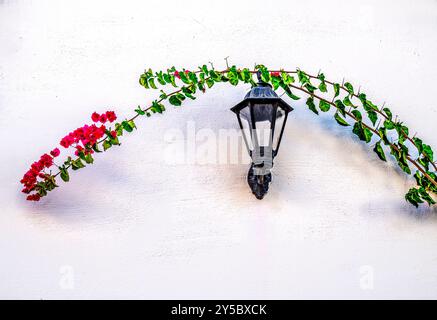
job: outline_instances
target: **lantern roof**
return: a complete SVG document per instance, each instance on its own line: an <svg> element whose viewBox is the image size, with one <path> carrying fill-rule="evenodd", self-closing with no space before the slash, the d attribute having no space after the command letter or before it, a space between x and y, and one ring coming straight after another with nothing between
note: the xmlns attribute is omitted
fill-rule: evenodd
<svg viewBox="0 0 437 320"><path fill-rule="evenodd" d="M271 85L263 82L259 82L256 87L254 87L247 93L242 101L230 109L237 114L241 109L245 107L250 103L257 103L264 104L268 103L269 104L278 103L281 108L287 113L293 110L293 108L278 96L274 90L272 89Z"/></svg>

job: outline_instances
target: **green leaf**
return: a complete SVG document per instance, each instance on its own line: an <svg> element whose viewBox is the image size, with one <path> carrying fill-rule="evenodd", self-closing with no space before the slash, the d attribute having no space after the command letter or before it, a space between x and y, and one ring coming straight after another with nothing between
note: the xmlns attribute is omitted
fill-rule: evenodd
<svg viewBox="0 0 437 320"><path fill-rule="evenodd" d="M170 104L174 105L175 106L180 106L182 105L182 101L176 96L172 95L174 96L171 96L169 100Z"/></svg>
<svg viewBox="0 0 437 320"><path fill-rule="evenodd" d="M310 93L314 93L315 90L317 90L317 87L313 86L312 84L308 82L308 84L307 82L304 86Z"/></svg>
<svg viewBox="0 0 437 320"><path fill-rule="evenodd" d="M122 136L123 134L123 127L120 123L116 123L115 126L115 131L117 132L117 136Z"/></svg>
<svg viewBox="0 0 437 320"><path fill-rule="evenodd" d="M419 163L420 164L428 171L429 169L429 159L425 156L421 157L420 156L417 160Z"/></svg>
<svg viewBox="0 0 437 320"><path fill-rule="evenodd" d="M390 145L390 143L387 137L387 132L386 128L382 126L382 127L379 128L378 131L380 137L384 143L386 145Z"/></svg>
<svg viewBox="0 0 437 320"><path fill-rule="evenodd" d="M340 92L340 84L336 83L333 84L334 91L335 93L334 98L338 96Z"/></svg>
<svg viewBox="0 0 437 320"><path fill-rule="evenodd" d="M109 132L108 136L107 136L112 145L120 145L120 144L119 140L117 136L116 137L112 137L112 136Z"/></svg>
<svg viewBox="0 0 437 320"><path fill-rule="evenodd" d="M399 141L401 144L405 142L409 133L409 129L401 123L395 123L394 126L398 134L398 137Z"/></svg>
<svg viewBox="0 0 437 320"><path fill-rule="evenodd" d="M342 126L350 126L340 115L337 111L334 116L334 117L338 124L340 124Z"/></svg>
<svg viewBox="0 0 437 320"><path fill-rule="evenodd" d="M179 71L179 76L182 82L184 82L186 84L190 84L190 82L185 72L186 71L181 71L180 73Z"/></svg>
<svg viewBox="0 0 437 320"><path fill-rule="evenodd" d="M355 123L353 129L353 133L356 134L359 138L359 139L368 143L370 142L373 135L373 134L368 128L364 127L361 121L359 121Z"/></svg>
<svg viewBox="0 0 437 320"><path fill-rule="evenodd" d="M65 162L64 160L64 165L67 166L71 164L72 160L71 156L69 156Z"/></svg>
<svg viewBox="0 0 437 320"><path fill-rule="evenodd" d="M109 140L105 140L103 143L103 147L104 151L105 151L111 147L112 145Z"/></svg>
<svg viewBox="0 0 437 320"><path fill-rule="evenodd" d="M314 99L313 97L309 97L306 102L306 104L312 112L313 112L318 115L319 114L314 103Z"/></svg>
<svg viewBox="0 0 437 320"><path fill-rule="evenodd" d="M418 208L419 204L422 203L423 203L423 201L420 196L418 190L415 188L411 188L405 196L406 201L412 204L417 208Z"/></svg>
<svg viewBox="0 0 437 320"><path fill-rule="evenodd" d="M372 110L368 110L370 111L367 111L367 114L369 118L373 125L375 125L377 120L378 120L378 117L376 112Z"/></svg>
<svg viewBox="0 0 437 320"><path fill-rule="evenodd" d="M182 101L185 100L185 96L181 93L176 93L175 95L178 99Z"/></svg>
<svg viewBox="0 0 437 320"><path fill-rule="evenodd" d="M423 144L423 152L427 157L430 161L431 162L433 162L434 161L433 156L433 151L429 145Z"/></svg>
<svg viewBox="0 0 437 320"><path fill-rule="evenodd" d="M199 80L198 79L196 73L192 72L188 72L187 75L191 82L195 84L197 84Z"/></svg>
<svg viewBox="0 0 437 320"><path fill-rule="evenodd" d="M60 169L60 175L61 179L65 182L68 182L70 177L69 178L69 174L67 170L68 169L66 169L62 167L58 168Z"/></svg>
<svg viewBox="0 0 437 320"><path fill-rule="evenodd" d="M390 109L386 107L387 108L383 108L383 110L389 119L390 120L392 120L392 116L393 116L391 111Z"/></svg>
<svg viewBox="0 0 437 320"><path fill-rule="evenodd" d="M382 161L386 161L386 157L383 149L381 145L381 139L380 141L376 143L374 148L373 150L378 156Z"/></svg>
<svg viewBox="0 0 437 320"><path fill-rule="evenodd" d="M237 86L239 82L238 77L231 77L229 78L228 78L231 85L236 86Z"/></svg>
<svg viewBox="0 0 437 320"><path fill-rule="evenodd" d="M362 121L362 115L360 111L358 110L352 110L351 112L355 117L358 121Z"/></svg>
<svg viewBox="0 0 437 320"><path fill-rule="evenodd" d="M418 190L420 195L422 199L426 201L430 206L436 204L436 203L427 192L424 187L420 187Z"/></svg>
<svg viewBox="0 0 437 320"><path fill-rule="evenodd" d="M349 96L347 96L343 99L343 103L345 106L349 106L355 108L358 106L353 105L353 104L350 99Z"/></svg>
<svg viewBox="0 0 437 320"><path fill-rule="evenodd" d="M271 82L273 86L273 89L276 91L279 87L281 83L282 80L277 77L272 77Z"/></svg>
<svg viewBox="0 0 437 320"><path fill-rule="evenodd" d="M82 151L81 150L78 154L79 158L85 161L85 153Z"/></svg>
<svg viewBox="0 0 437 320"><path fill-rule="evenodd" d="M149 82L149 86L154 89L158 89L157 88L156 86L153 78L151 78L147 81Z"/></svg>
<svg viewBox="0 0 437 320"><path fill-rule="evenodd" d="M263 65L256 65L255 68L255 70L259 71L261 75L261 80L264 82L269 83L270 81L270 73L267 68Z"/></svg>
<svg viewBox="0 0 437 320"><path fill-rule="evenodd" d="M408 149L404 146L399 144L397 145L398 149L397 149L392 145L390 145L391 153L396 159L399 166L405 173L410 174L411 174L411 171L408 164L407 159L407 155Z"/></svg>
<svg viewBox="0 0 437 320"><path fill-rule="evenodd" d="M166 85L166 81L164 80L163 73L164 72L160 71L155 74L158 81L161 85Z"/></svg>
<svg viewBox="0 0 437 320"><path fill-rule="evenodd" d="M415 175L414 173L414 178L415 178L417 183L419 186L423 186L424 184L424 180L419 170L416 170Z"/></svg>
<svg viewBox="0 0 437 320"><path fill-rule="evenodd" d="M167 73L164 73L163 75L163 79L164 79L166 83L171 84L172 84L171 75Z"/></svg>
<svg viewBox="0 0 437 320"><path fill-rule="evenodd" d="M360 93L358 96L358 97L361 102L363 106L366 106L366 100L367 102L366 94L364 93Z"/></svg>
<svg viewBox="0 0 437 320"><path fill-rule="evenodd" d="M295 82L295 81L294 77L290 76L289 74L284 71L281 71L281 78L284 84L288 86L290 84Z"/></svg>
<svg viewBox="0 0 437 320"><path fill-rule="evenodd" d="M85 166L82 162L80 158L77 159L72 161L72 169L74 170L78 170L85 167Z"/></svg>
<svg viewBox="0 0 437 320"><path fill-rule="evenodd" d="M346 115L345 110L345 106L340 99L338 99L334 102L339 111L344 118Z"/></svg>
<svg viewBox="0 0 437 320"><path fill-rule="evenodd" d="M327 87L325 82L321 82L318 87L321 92L327 92Z"/></svg>
<svg viewBox="0 0 437 320"><path fill-rule="evenodd" d="M345 82L347 83L344 83L344 87L348 90L349 94L352 95L354 94L354 90L352 84L348 83L350 82Z"/></svg>
<svg viewBox="0 0 437 320"><path fill-rule="evenodd" d="M171 75L170 76L171 83L173 87L177 87L175 76L173 74Z"/></svg>
<svg viewBox="0 0 437 320"><path fill-rule="evenodd" d="M154 100L150 109L153 113L163 113L164 110L165 112L165 108L163 104L158 102L159 101ZM171 100L171 97L170 98Z"/></svg>
<svg viewBox="0 0 437 320"><path fill-rule="evenodd" d="M416 137L412 137L414 138L412 139L420 154L423 152L423 141L420 139Z"/></svg>
<svg viewBox="0 0 437 320"><path fill-rule="evenodd" d="M327 101L323 100L320 100L319 105L320 110L324 112L326 112L330 110L330 105Z"/></svg>
<svg viewBox="0 0 437 320"><path fill-rule="evenodd" d="M395 124L390 120L385 120L384 122L384 126L389 130L391 130L395 129Z"/></svg>
<svg viewBox="0 0 437 320"><path fill-rule="evenodd" d="M367 100L366 102L366 106L371 109L375 110L379 110L377 106L373 104L370 100Z"/></svg>
<svg viewBox="0 0 437 320"><path fill-rule="evenodd" d="M208 69L207 65L204 64L201 69L205 74L208 74Z"/></svg>
<svg viewBox="0 0 437 320"><path fill-rule="evenodd" d="M161 93L159 97L163 100L167 99L168 95L162 90L160 90Z"/></svg>
<svg viewBox="0 0 437 320"><path fill-rule="evenodd" d="M303 85L304 85L310 82L309 78L303 71L299 70L297 70L297 74L299 82Z"/></svg>
<svg viewBox="0 0 437 320"><path fill-rule="evenodd" d="M193 93L193 91L188 87L182 87L182 91L185 95L187 97L193 100L194 100L197 98L192 95Z"/></svg>
<svg viewBox="0 0 437 320"><path fill-rule="evenodd" d="M136 128L136 125L134 121L133 120L129 120L128 123L131 127L131 128L135 129L133 128Z"/></svg>
<svg viewBox="0 0 437 320"><path fill-rule="evenodd" d="M286 85L282 82L281 81L280 85L291 99L295 100L299 100L301 98L297 96L292 93L290 87Z"/></svg>
<svg viewBox="0 0 437 320"><path fill-rule="evenodd" d="M148 78L145 74L142 74L139 79L139 81L140 85L146 88L147 89L149 89L148 80L147 82Z"/></svg>
<svg viewBox="0 0 437 320"><path fill-rule="evenodd" d="M94 161L93 157L91 157L93 156L89 153L85 155L85 162L88 164L92 164Z"/></svg>
<svg viewBox="0 0 437 320"><path fill-rule="evenodd" d="M210 88L214 85L214 81L213 80L208 78L207 80L206 78L206 83L208 87L209 88Z"/></svg>
<svg viewBox="0 0 437 320"><path fill-rule="evenodd" d="M238 85L239 81L238 71L237 70L235 66L232 66L229 70L227 74L230 84L235 86ZM265 80L263 81L268 82L269 82L270 78L268 71L266 69L262 71L262 77L267 80ZM266 72L267 74L267 75L265 74Z"/></svg>
<svg viewBox="0 0 437 320"><path fill-rule="evenodd" d="M210 70L209 75L210 73L210 77L213 81L217 82L220 82L221 80L221 75L215 71L214 70Z"/></svg>
<svg viewBox="0 0 437 320"><path fill-rule="evenodd" d="M138 106L137 110L136 108L135 111L136 113L140 115L145 115L145 111L140 108L142 107Z"/></svg>
<svg viewBox="0 0 437 320"><path fill-rule="evenodd" d="M130 123L127 121L123 121L121 124L124 130L130 133L131 132L132 132L134 127L132 127Z"/></svg>
<svg viewBox="0 0 437 320"><path fill-rule="evenodd" d="M96 153L100 153L103 151L99 150L97 143L93 145L92 144L92 148Z"/></svg>

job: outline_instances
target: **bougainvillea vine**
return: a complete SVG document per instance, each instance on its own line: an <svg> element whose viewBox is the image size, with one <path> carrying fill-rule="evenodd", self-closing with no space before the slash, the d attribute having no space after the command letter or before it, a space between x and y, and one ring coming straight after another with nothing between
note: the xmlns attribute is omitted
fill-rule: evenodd
<svg viewBox="0 0 437 320"><path fill-rule="evenodd" d="M203 65L194 71L172 67L164 71L155 72L150 69L146 70L139 78L140 85L147 89L158 89L158 85L178 88L169 94L160 89L159 98L153 100L151 104L145 107L138 106L130 119L114 123L113 129L109 125L117 120L115 113L110 111L100 114L94 112L90 118L94 123L77 129L65 136L60 143L63 148L74 150L74 156L70 156L61 164L55 164L55 158L59 157L60 151L56 148L33 163L21 181L24 187L23 192L28 194L27 199L37 201L58 186L56 180L58 176L65 182L69 181L70 170L78 170L94 162L93 154L107 150L115 145L119 145L119 137L136 129L136 118L144 116L150 117L154 113L162 114L166 109L163 102L167 101L175 107L181 106L186 99L196 99L195 95L198 90L204 92L218 83L228 83L235 86L241 83L255 86L254 73L260 73L263 81L271 84L274 90L283 90L292 101L301 99L297 92L306 95L306 107L315 114L333 111L333 118L339 125L352 128L352 132L362 141L372 145L377 157L383 161L387 161L387 151L404 173L414 176L417 185L409 189L405 197L407 201L417 207L422 203L435 204L434 198L437 194L437 169L432 148L415 135L411 138L409 128L394 115L390 108L384 106L378 106L369 99L365 93L355 89L349 81L340 83L328 81L323 73L312 75L299 69L289 71L283 70L270 70L263 65L256 65L253 71L246 68L228 67L224 70L218 71L212 66ZM57 169L56 173L50 170Z"/></svg>

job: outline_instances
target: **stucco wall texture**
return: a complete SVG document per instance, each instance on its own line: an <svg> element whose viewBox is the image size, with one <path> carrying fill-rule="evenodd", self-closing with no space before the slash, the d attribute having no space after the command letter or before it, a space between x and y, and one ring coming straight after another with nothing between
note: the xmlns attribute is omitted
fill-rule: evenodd
<svg viewBox="0 0 437 320"><path fill-rule="evenodd" d="M57 145L62 135L89 121L92 111L115 110L121 118L129 117L138 104L145 106L160 93L139 87L138 77L145 68L163 69L173 65L192 69L211 60L218 69L224 67L226 56L231 64L250 67L259 62L273 68L299 68L315 74L321 69L330 80L341 82L344 78L363 90L376 104L386 103L416 133L432 146L437 147L436 123L437 103L433 95L437 82L437 1L213 1L23 1L1 0L0 5L0 132L2 151L0 171L0 298L173 298L283 299L299 298L437 298L437 211L424 206L417 210L404 202L403 195L414 182L396 169L392 160L385 164L347 128L339 127L328 113L317 117L306 108L304 98L294 103L275 164L271 189L261 202L251 194L246 182L247 161L216 161L224 151L219 131L238 129L236 118L228 109L242 99L248 87L220 85L177 109L169 106L165 114L137 121L138 130L122 139L122 146L96 157L95 164L71 175L71 179L38 204L25 202L18 181L35 158ZM212 161L205 161L206 143L219 145Z"/></svg>

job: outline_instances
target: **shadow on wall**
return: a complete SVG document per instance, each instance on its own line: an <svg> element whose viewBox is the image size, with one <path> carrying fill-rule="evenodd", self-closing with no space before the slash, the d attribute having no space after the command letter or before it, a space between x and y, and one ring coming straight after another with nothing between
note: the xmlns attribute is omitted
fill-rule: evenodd
<svg viewBox="0 0 437 320"><path fill-rule="evenodd" d="M185 195L178 192L190 185L197 185L207 198L216 196L218 187L220 191L220 201L238 204L244 197L251 203L254 199L246 180L248 164L230 165L210 165L197 167L193 164L183 164L169 168L161 163L157 170L162 170L163 174L147 174L143 158L131 155L122 161L123 153L115 152L109 157L100 157L91 170L86 169L76 173L74 179L53 192L37 204L25 204L21 193L18 201L31 213L53 216L67 222L78 214L86 213L83 220L110 219L126 210L126 204L117 202L117 195L121 194L125 200L131 198L133 202L143 194L154 194L164 201L168 197L174 198L180 196L183 201ZM317 183L317 172L310 183L302 183L298 181L306 178L299 168L299 162L319 170L323 169L324 156L335 157L335 165L343 171L351 167L359 168L360 179L382 179L386 181L385 189L391 189L394 184L405 185L409 183L404 173L394 165L389 155L387 164L379 160L370 146L358 140L351 132L351 127L339 127L330 113L315 116L302 102L297 102L295 111L291 114L275 165L272 188L269 195L262 201L271 203L282 198L309 206L306 195L312 192L313 183ZM414 217L429 217L436 216L437 210L424 205L417 209L405 203L401 197L394 201L383 201L379 199L367 199L374 203L370 209L368 205L357 204L361 211L380 214L385 210L394 211ZM210 178L211 169L220 173L220 182ZM142 137L152 133L152 127L143 127ZM134 167L138 174L133 173L128 167ZM204 113L200 107L193 113ZM160 140L160 148L164 148L164 142ZM142 152L140 148L135 148L135 152ZM148 161L152 162L156 161L148 156ZM182 170L186 176L178 174ZM134 145L136 141L132 141L129 145ZM195 198L186 198L194 202ZM151 152L159 157L158 152Z"/></svg>

